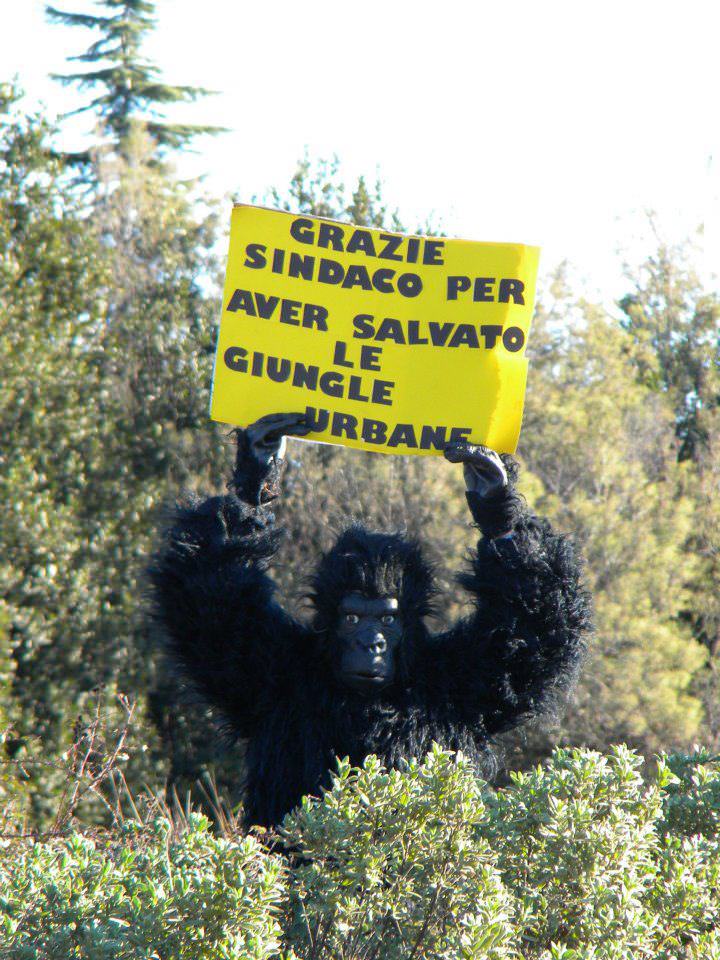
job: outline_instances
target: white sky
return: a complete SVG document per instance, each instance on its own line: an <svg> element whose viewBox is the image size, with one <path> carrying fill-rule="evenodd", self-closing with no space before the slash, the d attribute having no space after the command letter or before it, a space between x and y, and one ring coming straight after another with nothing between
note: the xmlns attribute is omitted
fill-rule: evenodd
<svg viewBox="0 0 720 960"><path fill-rule="evenodd" d="M231 134L197 141L197 155L180 160L182 173L206 173L209 192L249 199L272 186L285 187L305 147L316 157L339 153L349 179L361 173L383 177L387 199L413 228L432 211L448 234L474 239L536 243L542 246L544 270L566 257L575 264L589 294L600 289L605 296L622 290L619 249L639 258L650 249L643 210L654 208L667 239L679 240L704 225L703 270L714 272L720 260L720 76L718 46L720 7L716 1L562 0L499 2L376 0L348 3L325 0L277 0L236 3L224 0L157 0L158 28L147 41L146 54L161 66L166 81L205 86L222 94L174 112L173 118L232 127ZM43 100L52 115L78 104L78 97L48 79L48 73L68 70L64 57L87 49L92 33L47 26L39 0L0 0L0 80L17 75L33 101ZM94 9L86 0L56 0L56 5L73 11Z"/></svg>

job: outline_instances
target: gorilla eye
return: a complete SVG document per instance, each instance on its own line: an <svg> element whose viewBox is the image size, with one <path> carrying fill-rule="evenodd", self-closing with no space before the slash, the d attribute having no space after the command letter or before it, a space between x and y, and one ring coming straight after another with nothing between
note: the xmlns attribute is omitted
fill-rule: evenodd
<svg viewBox="0 0 720 960"><path fill-rule="evenodd" d="M344 618L346 623L355 624L359 622L359 618L357 614L351 613L347 613Z"/></svg>
<svg viewBox="0 0 720 960"><path fill-rule="evenodd" d="M395 620L395 615L391 614L384 614L381 619L382 623L387 624L393 623Z"/></svg>

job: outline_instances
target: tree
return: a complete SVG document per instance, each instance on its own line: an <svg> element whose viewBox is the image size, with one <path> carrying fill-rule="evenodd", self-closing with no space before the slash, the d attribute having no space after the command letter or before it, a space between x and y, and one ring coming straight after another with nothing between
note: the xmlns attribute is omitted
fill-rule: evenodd
<svg viewBox="0 0 720 960"><path fill-rule="evenodd" d="M98 91L91 101L73 112L78 113L90 111L99 119L102 131L125 156L133 124L141 123L161 151L180 148L199 134L215 134L224 128L205 125L169 123L161 119L165 108L175 103L193 101L212 92L200 87L170 85L161 81L159 69L140 54L143 38L155 25L155 3L150 0L95 0L102 13L90 14L68 12L48 5L45 12L51 22L74 27L83 27L100 33L100 37L84 53L68 59L92 65L95 69L54 76L65 85L76 85L82 90ZM88 160L88 153L74 155L79 159Z"/></svg>
<svg viewBox="0 0 720 960"><path fill-rule="evenodd" d="M114 660L113 675L124 690L144 699L149 727L160 736L169 789L184 793L214 762L221 785L231 787L238 764L237 754L230 749L223 769L223 751L197 732L209 721L196 722L197 710L178 711L178 684L158 667L157 647L152 638L144 599L145 567L160 518L183 489L222 489L230 453L226 427L210 423L208 414L219 303L217 297L217 265L213 251L217 234L217 217L212 207L202 214L187 185L179 184L168 167L152 166L153 142L138 128L128 140L128 157L100 159L94 220L113 261L113 281L103 292L105 319L98 361L98 375L107 399L107 437L96 481L97 501L88 505L89 512L108 526L108 539L118 566L105 578L120 588L101 634L93 639L93 650Z"/></svg>
<svg viewBox="0 0 720 960"><path fill-rule="evenodd" d="M91 205L73 189L61 162L46 149L52 131L41 118L22 116L14 93L6 95L7 120L0 135L0 298L7 307L0 316L0 374L7 399L0 412L0 495L9 506L1 520L0 607L5 613L10 648L12 701L6 710L20 737L41 736L48 760L66 748L75 719L98 684L145 699L154 691L151 709L167 718L167 698L156 685L143 594L143 573L159 513L179 487L210 484L225 457L223 432L207 423L217 301L210 290L216 264L210 250L215 238L215 216L199 216L186 187L178 184L164 166L148 165L154 147L140 129L130 132L125 157L103 158L95 171L97 189ZM33 817L41 822L57 784L50 775L33 785ZM146 766L136 771L138 782L159 779L165 762L159 750L136 754ZM144 727L141 734L152 743L153 724Z"/></svg>
<svg viewBox="0 0 720 960"><path fill-rule="evenodd" d="M390 213L384 200L382 183L378 178L372 188L368 187L366 177L360 176L350 193L344 182L339 158L311 160L307 151L298 163L287 190L283 192L275 188L269 192L269 201L276 207L293 212L331 219L345 220L357 225L396 230L403 230L397 210Z"/></svg>
<svg viewBox="0 0 720 960"><path fill-rule="evenodd" d="M650 387L668 396L676 418L676 433L680 442L678 453L679 459L699 460L717 424L720 401L720 298L716 293L705 290L691 264L691 251L688 244L670 245L656 235L658 249L628 276L634 290L619 301L623 314L621 325L628 332L636 346L635 359L639 377Z"/></svg>
<svg viewBox="0 0 720 960"><path fill-rule="evenodd" d="M686 546L700 564L697 575L688 582L689 600L685 615L697 639L708 651L707 668L701 684L705 698L710 741L720 744L720 517L718 453L720 449L720 295L704 287L692 265L692 247L689 243L670 245L655 232L657 248L636 270L628 274L634 290L619 302L623 311L622 325L634 342L637 377L669 402L674 414L675 432L679 442L677 459L687 462L691 479L687 490L695 505L692 530Z"/></svg>
<svg viewBox="0 0 720 960"><path fill-rule="evenodd" d="M62 639L69 648L85 636L88 617L98 602L96 584L80 558L85 548L75 522L86 466L81 450L91 440L94 427L86 333L100 317L96 293L106 266L94 232L86 227L77 201L65 191L62 163L50 156L46 144L52 131L41 117L21 115L18 90L7 87L2 98L3 125L0 134L0 247L5 252L0 262L0 374L4 393L0 416L0 496L8 508L3 511L0 565L0 604L4 608L9 650L11 701L5 711L21 735L44 735L63 714L70 675L58 680L32 670L33 659Z"/></svg>
<svg viewBox="0 0 720 960"><path fill-rule="evenodd" d="M661 748L688 744L701 731L702 703L692 688L705 659L683 617L689 601L688 584L700 573L696 559L684 548L693 528L694 502L688 491L688 465L678 464L673 411L667 397L636 379L636 348L631 339L604 310L577 299L559 283L552 308L540 303L532 330L532 357L521 453L532 475L525 490L539 512L549 514L561 529L573 533L584 549L596 605L597 630L576 699L561 726L560 735L572 742L602 747L625 740L649 755Z"/></svg>

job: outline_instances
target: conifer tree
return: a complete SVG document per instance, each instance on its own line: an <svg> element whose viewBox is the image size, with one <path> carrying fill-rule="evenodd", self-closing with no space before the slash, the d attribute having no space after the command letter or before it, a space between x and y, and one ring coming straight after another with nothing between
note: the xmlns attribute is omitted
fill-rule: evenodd
<svg viewBox="0 0 720 960"><path fill-rule="evenodd" d="M170 85L161 81L159 68L142 56L141 47L145 35L155 27L155 3L151 0L96 0L99 11L96 15L64 11L49 5L45 9L50 22L93 30L100 35L84 53L67 59L90 65L88 70L53 76L64 85L76 85L82 90L90 90L95 94L91 100L72 113L94 111L100 119L103 133L108 135L123 155L133 123L141 122L159 148L174 149L182 147L197 135L221 132L223 128L205 125L169 123L162 118L164 108L175 103L192 101L213 92L200 87ZM75 159L87 159L87 154L75 154Z"/></svg>

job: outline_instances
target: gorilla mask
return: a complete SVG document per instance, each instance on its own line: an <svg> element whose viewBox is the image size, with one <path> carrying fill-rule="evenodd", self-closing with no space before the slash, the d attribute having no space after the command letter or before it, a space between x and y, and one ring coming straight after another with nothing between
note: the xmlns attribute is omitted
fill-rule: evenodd
<svg viewBox="0 0 720 960"><path fill-rule="evenodd" d="M423 558L418 545L395 534L370 533L359 526L352 526L341 535L333 548L323 557L313 581L312 599L316 610L316 626L327 638L333 673L341 684L364 694L373 695L391 686L405 675L419 634L424 632L423 618L431 612L434 590L432 570Z"/></svg>

